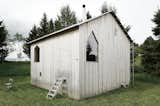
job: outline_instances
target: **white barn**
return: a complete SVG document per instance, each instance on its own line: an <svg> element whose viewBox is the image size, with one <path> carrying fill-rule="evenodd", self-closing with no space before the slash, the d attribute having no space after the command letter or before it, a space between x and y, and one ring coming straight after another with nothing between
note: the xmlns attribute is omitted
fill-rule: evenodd
<svg viewBox="0 0 160 106"><path fill-rule="evenodd" d="M130 82L130 48L132 40L127 33L117 17L113 12L109 12L102 15L85 21L63 29L44 36L35 40L28 42L31 46L31 82L32 84L42 88L49 89L56 81L60 77L66 78L65 85L66 83L66 88L62 89L70 98L79 99L90 97L121 87L122 84L128 85Z"/></svg>

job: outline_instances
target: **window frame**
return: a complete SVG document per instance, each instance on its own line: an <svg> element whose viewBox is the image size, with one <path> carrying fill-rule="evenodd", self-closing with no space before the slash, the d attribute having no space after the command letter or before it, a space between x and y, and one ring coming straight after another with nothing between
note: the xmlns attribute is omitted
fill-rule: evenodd
<svg viewBox="0 0 160 106"><path fill-rule="evenodd" d="M99 43L94 33L94 31L92 31L90 35L88 37L86 46L85 50L86 48L86 62L98 62L99 58ZM88 41L90 36L93 36L95 41L96 41L97 45L97 55L95 61L89 60L87 60L87 51Z"/></svg>
<svg viewBox="0 0 160 106"><path fill-rule="evenodd" d="M37 46L34 48L34 62L36 63L40 62L40 48L41 47Z"/></svg>

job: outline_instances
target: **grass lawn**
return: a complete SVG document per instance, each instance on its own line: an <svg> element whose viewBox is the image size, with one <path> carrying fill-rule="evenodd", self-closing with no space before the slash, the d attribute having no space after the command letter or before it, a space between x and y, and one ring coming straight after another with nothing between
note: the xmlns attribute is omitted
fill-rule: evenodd
<svg viewBox="0 0 160 106"><path fill-rule="evenodd" d="M47 91L43 89L38 88L31 85L30 84L30 77L28 76L15 76L11 78L13 78L15 82L15 86L13 90L7 91L5 88L4 83L7 82L9 77L0 77L0 106L160 106L160 78L155 77L145 74L136 74L136 78L135 85L132 89L132 87L125 89L123 88L119 89L94 97L82 100L79 101L70 99L66 97L60 96L52 100L47 100L46 97Z"/></svg>
<svg viewBox="0 0 160 106"><path fill-rule="evenodd" d="M159 78L153 78L149 76L147 81L144 79L148 77L145 75L136 75L137 79L136 83L134 88L131 87L127 89L123 89L123 88L113 91L94 97L87 99L79 101L73 100L66 97L60 96L59 95L56 99L50 100L48 100L44 97L46 97L47 91L30 85L30 78L28 77L22 77L18 76L16 77L12 77L15 81L15 87L13 90L7 91L5 88L4 83L8 81L8 77L1 77L0 80L0 106L159 106L160 104L160 84L158 80L157 79Z"/></svg>

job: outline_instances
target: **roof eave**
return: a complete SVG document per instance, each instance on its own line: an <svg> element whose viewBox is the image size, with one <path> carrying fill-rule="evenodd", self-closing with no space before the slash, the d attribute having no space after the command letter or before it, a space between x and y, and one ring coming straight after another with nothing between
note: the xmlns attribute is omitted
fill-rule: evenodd
<svg viewBox="0 0 160 106"><path fill-rule="evenodd" d="M74 24L76 25L73 25L69 27L64 28L62 29L49 34L48 34L36 39L26 43L28 44L29 45L30 45L34 43L38 42L45 39L52 37L55 37L60 34L70 30L74 30L79 28L79 24ZM55 35L56 36L54 36L54 35Z"/></svg>
<svg viewBox="0 0 160 106"><path fill-rule="evenodd" d="M30 45L34 43L38 42L44 39L51 37L56 37L52 35L56 35L57 37L56 33L57 34L63 33L69 30L73 30L74 29L79 28L79 26L85 23L87 23L98 18L110 13L115 19L120 26L123 31L126 35L126 36L130 42L131 44L133 42L127 31L125 29L121 23L119 19L115 14L113 11L109 11L111 12L107 12L101 15L94 18L89 19L83 22L76 24L73 25L62 29L49 34L48 34L36 39L26 43L29 45Z"/></svg>

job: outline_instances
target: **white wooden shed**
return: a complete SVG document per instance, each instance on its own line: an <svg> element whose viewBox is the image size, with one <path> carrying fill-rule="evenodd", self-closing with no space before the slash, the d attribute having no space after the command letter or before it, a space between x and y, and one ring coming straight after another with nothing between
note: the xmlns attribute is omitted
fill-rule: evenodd
<svg viewBox="0 0 160 106"><path fill-rule="evenodd" d="M31 83L42 88L49 89L55 82L57 78L62 77L66 78L66 84L67 89L63 89L70 98L79 99L90 97L121 87L122 84L128 85L130 82L130 46L132 41L117 17L113 12L108 12L102 15L85 21L52 33L44 36L35 40L27 43L31 45Z"/></svg>

